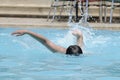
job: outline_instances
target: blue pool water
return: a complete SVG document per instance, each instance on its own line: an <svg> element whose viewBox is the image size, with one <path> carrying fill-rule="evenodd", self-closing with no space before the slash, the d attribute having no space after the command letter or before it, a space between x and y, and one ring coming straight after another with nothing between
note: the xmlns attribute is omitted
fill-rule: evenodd
<svg viewBox="0 0 120 80"><path fill-rule="evenodd" d="M76 28L79 28L83 31L84 35L84 45L85 43L84 50L84 55L82 55L78 57L72 56L68 56L61 54L53 53L51 52L45 47L43 45L32 38L30 36L26 35L19 37L12 36L10 35L13 31L21 29L22 28L0 28L0 80L120 80L120 32L118 31L97 30L93 30L89 28L77 27L73 26ZM41 28L27 28L27 29L41 34L57 44L62 46L67 47L72 44L75 44L75 37L70 33L73 28L67 29L59 29L47 28L49 29Z"/></svg>

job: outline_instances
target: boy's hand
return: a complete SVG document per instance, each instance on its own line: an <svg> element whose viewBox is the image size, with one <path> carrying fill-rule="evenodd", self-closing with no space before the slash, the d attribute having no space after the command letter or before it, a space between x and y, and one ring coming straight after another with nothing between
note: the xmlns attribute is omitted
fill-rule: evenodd
<svg viewBox="0 0 120 80"><path fill-rule="evenodd" d="M19 36L21 36L27 33L29 31L25 30L20 30L13 32L12 35Z"/></svg>
<svg viewBox="0 0 120 80"><path fill-rule="evenodd" d="M77 30L73 30L72 34L75 36L79 37L83 34L82 33L80 30L76 29Z"/></svg>

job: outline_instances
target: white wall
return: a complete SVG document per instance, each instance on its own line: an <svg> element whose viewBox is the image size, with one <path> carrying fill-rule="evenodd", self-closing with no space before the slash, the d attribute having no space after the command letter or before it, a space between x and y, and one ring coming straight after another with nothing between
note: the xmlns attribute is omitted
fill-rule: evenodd
<svg viewBox="0 0 120 80"><path fill-rule="evenodd" d="M15 5L20 4L30 4L43 5L50 5L51 1L52 0L0 0L0 5L3 4L1 5L6 4L12 4L10 5L14 4L12 5L17 4Z"/></svg>

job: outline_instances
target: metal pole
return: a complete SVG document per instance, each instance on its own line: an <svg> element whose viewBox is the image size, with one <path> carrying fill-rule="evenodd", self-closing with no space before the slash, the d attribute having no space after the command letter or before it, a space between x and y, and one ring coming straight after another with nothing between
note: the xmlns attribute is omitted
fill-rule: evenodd
<svg viewBox="0 0 120 80"><path fill-rule="evenodd" d="M52 19L52 23L54 20L56 15L57 9L56 5L58 5L58 1L60 0L55 0L55 2L54 6L55 4L54 9L53 16Z"/></svg>
<svg viewBox="0 0 120 80"><path fill-rule="evenodd" d="M113 14L114 4L114 0L112 0L111 10L110 15L110 23L112 23Z"/></svg>
<svg viewBox="0 0 120 80"><path fill-rule="evenodd" d="M102 12L103 14L102 4L102 0L100 2L99 13L99 17L101 24L103 22L102 17L103 17Z"/></svg>
<svg viewBox="0 0 120 80"><path fill-rule="evenodd" d="M104 9L104 22L108 21L107 20L107 8L106 1L104 1L104 6L105 4Z"/></svg>
<svg viewBox="0 0 120 80"><path fill-rule="evenodd" d="M86 5L85 16L85 23L87 23L88 13L88 0L86 0Z"/></svg>
<svg viewBox="0 0 120 80"><path fill-rule="evenodd" d="M77 0L75 5L76 13L76 23L78 20L78 2Z"/></svg>
<svg viewBox="0 0 120 80"><path fill-rule="evenodd" d="M62 6L60 10L60 13L58 19L60 20L62 13L64 9L65 1L62 1Z"/></svg>
<svg viewBox="0 0 120 80"><path fill-rule="evenodd" d="M54 2L55 1L51 0L52 2L48 15L47 20L48 21L50 17L51 12L53 7Z"/></svg>

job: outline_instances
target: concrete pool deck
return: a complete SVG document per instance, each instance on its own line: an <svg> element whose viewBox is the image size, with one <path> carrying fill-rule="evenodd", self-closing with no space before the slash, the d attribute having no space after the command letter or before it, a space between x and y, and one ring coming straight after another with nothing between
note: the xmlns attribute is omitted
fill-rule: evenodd
<svg viewBox="0 0 120 80"><path fill-rule="evenodd" d="M19 27L26 28L31 27L40 28L44 27L51 28L68 28L69 27L67 22L66 21L64 22L54 21L56 22L47 21L47 19L43 18L18 18L4 17L0 17L0 27L6 28L9 27ZM120 30L120 23L115 23L111 24L107 23L89 23L90 26L95 29L102 29L106 30L104 29L111 30Z"/></svg>

